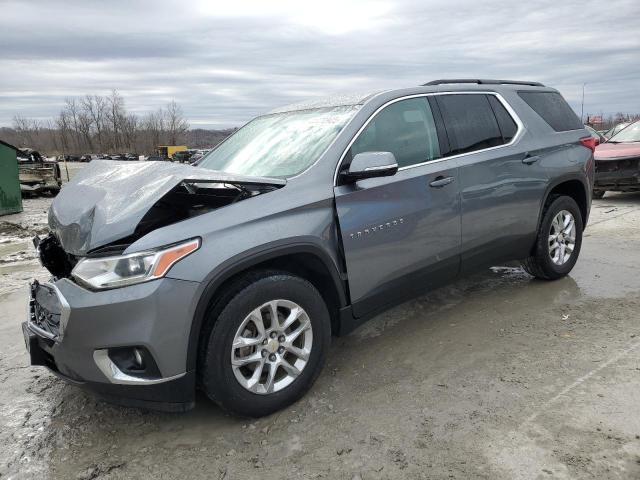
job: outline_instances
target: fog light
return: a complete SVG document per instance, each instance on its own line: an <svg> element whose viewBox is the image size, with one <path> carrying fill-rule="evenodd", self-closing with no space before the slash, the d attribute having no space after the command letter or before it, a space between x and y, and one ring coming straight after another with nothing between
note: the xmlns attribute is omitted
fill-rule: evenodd
<svg viewBox="0 0 640 480"><path fill-rule="evenodd" d="M125 374L142 378L157 378L161 376L158 367L151 354L144 346L133 346L131 347L117 347L108 349L108 355L112 362Z"/></svg>
<svg viewBox="0 0 640 480"><path fill-rule="evenodd" d="M134 355L135 363L138 368L142 370L144 369L144 362L143 358L142 353L139 348L134 348Z"/></svg>

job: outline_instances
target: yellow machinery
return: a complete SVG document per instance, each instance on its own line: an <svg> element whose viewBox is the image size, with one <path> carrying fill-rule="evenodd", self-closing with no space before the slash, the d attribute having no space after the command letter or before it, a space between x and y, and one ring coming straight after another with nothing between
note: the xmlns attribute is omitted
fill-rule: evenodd
<svg viewBox="0 0 640 480"><path fill-rule="evenodd" d="M157 147L158 154L163 157L170 159L172 158L174 153L188 150L188 147L183 145L178 146L172 145L162 145Z"/></svg>

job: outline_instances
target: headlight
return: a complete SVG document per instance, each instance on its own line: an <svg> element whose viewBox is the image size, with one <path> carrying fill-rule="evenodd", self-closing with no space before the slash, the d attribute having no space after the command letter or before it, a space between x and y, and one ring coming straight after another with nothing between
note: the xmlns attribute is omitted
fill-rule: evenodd
<svg viewBox="0 0 640 480"><path fill-rule="evenodd" d="M95 289L104 289L120 287L144 282L163 277L174 264L199 248L200 244L200 239L193 239L186 242L156 250L140 252L126 255L97 258L84 258L77 263L72 272L72 276L81 283Z"/></svg>

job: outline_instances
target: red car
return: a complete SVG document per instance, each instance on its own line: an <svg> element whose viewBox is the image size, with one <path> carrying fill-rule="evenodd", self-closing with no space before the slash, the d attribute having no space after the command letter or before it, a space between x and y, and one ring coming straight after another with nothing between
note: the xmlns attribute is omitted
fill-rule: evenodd
<svg viewBox="0 0 640 480"><path fill-rule="evenodd" d="M594 198L602 198L606 191L616 191L629 192L640 191L640 121L636 121L614 136L608 141L597 146L594 155L596 165L595 172L595 178L593 194Z"/></svg>

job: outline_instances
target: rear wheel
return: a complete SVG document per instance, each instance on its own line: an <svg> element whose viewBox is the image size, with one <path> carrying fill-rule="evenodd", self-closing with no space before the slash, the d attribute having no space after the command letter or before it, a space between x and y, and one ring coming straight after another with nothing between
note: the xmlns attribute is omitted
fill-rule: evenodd
<svg viewBox="0 0 640 480"><path fill-rule="evenodd" d="M311 283L299 277L287 273L270 271L252 274L240 281L223 305L211 312L217 318L209 318L213 323L200 369L201 383L206 394L225 409L238 415L256 417L270 414L287 406L299 399L311 386L321 371L329 347L331 331L328 310L320 294Z"/></svg>
<svg viewBox="0 0 640 480"><path fill-rule="evenodd" d="M581 212L575 200L567 196L559 196L552 199L547 203L539 229L535 246L531 256L522 262L523 268L530 274L540 279L551 280L561 278L570 272L576 263L581 247L583 228Z"/></svg>
<svg viewBox="0 0 640 480"><path fill-rule="evenodd" d="M602 199L604 196L606 192L605 190L593 190L592 194L592 198L597 199Z"/></svg>

